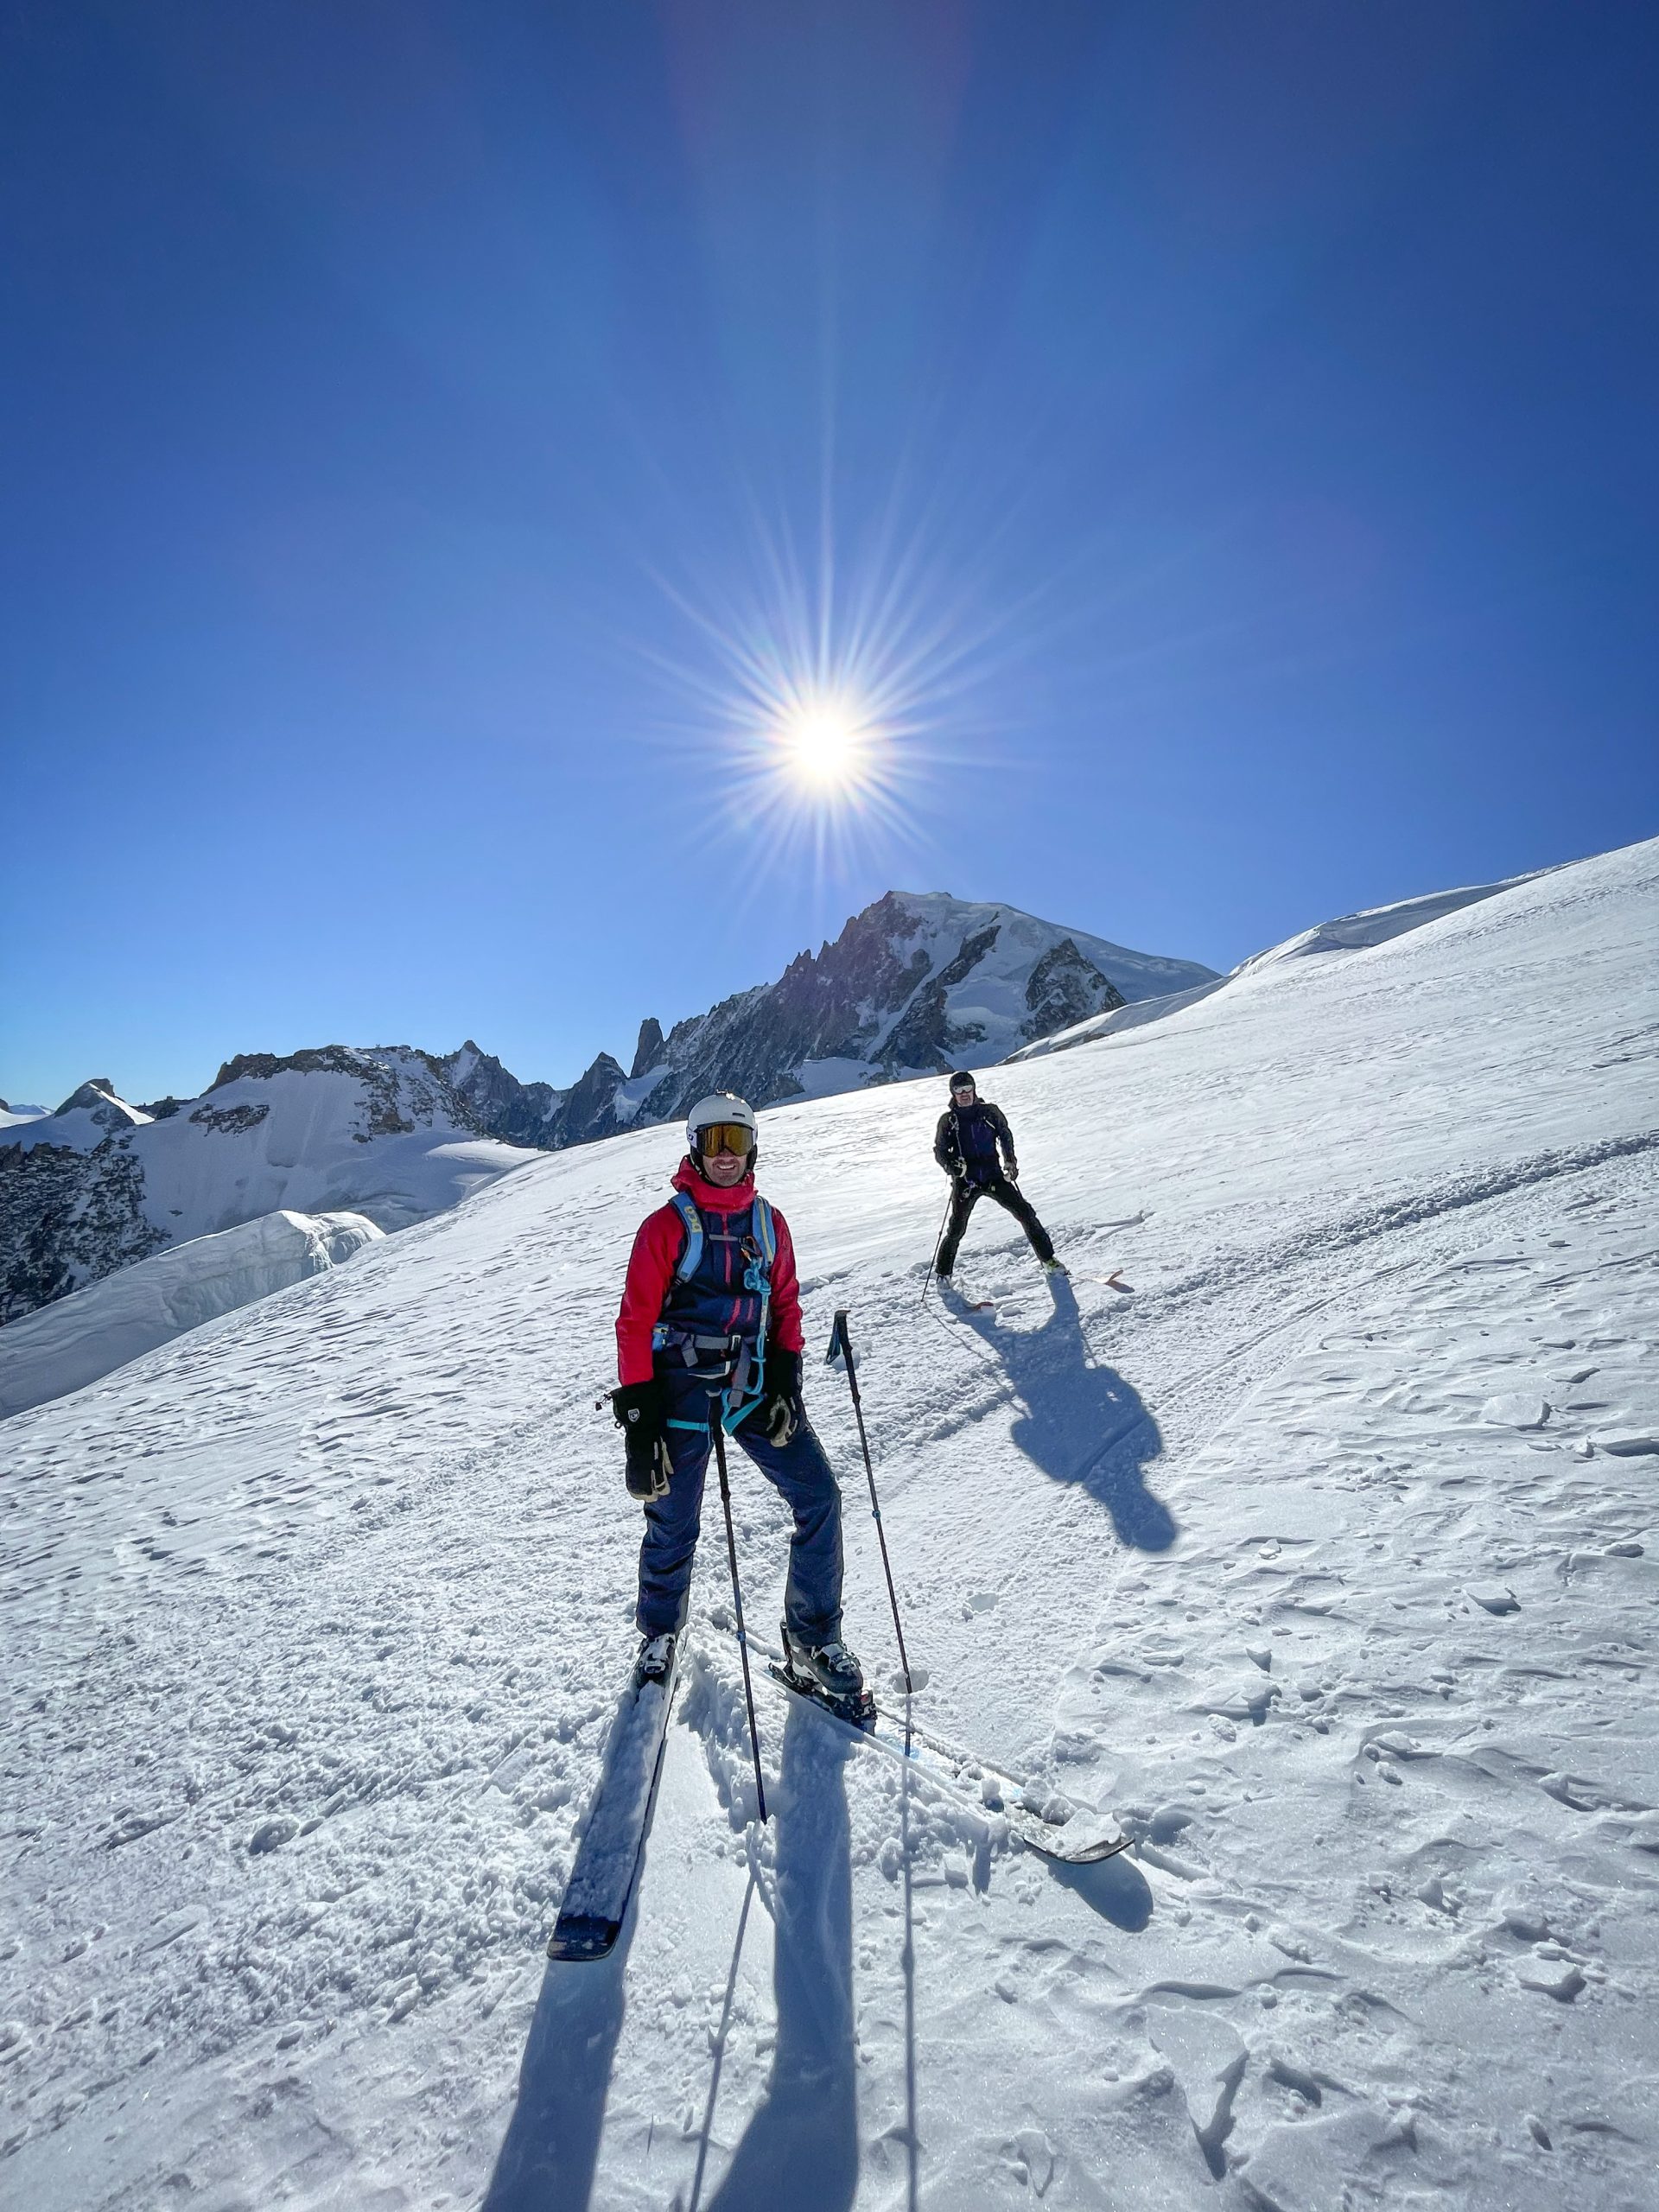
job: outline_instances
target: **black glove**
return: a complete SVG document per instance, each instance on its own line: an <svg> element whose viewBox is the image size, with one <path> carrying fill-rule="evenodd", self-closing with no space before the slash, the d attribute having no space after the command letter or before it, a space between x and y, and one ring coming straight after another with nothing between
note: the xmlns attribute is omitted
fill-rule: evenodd
<svg viewBox="0 0 1659 2212"><path fill-rule="evenodd" d="M626 1478L628 1493L637 1499L649 1500L664 1496L669 1489L670 1463L666 1435L666 1414L664 1386L655 1376L645 1382L621 1386L611 1394L614 1417L625 1433Z"/></svg>
<svg viewBox="0 0 1659 2212"><path fill-rule="evenodd" d="M1017 1183L1019 1172L1016 1161L1009 1161L1003 1171L1006 1180L1011 1183Z"/></svg>
<svg viewBox="0 0 1659 2212"><path fill-rule="evenodd" d="M790 1443L804 1415L800 1395L800 1357L772 1343L766 1349L765 1390L758 1414L760 1427L771 1443L779 1447Z"/></svg>

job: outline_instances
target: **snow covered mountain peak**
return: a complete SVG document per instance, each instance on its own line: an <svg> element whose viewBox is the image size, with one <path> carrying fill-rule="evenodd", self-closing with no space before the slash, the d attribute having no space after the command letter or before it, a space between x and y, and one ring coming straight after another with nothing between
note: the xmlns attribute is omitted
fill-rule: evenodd
<svg viewBox="0 0 1659 2212"><path fill-rule="evenodd" d="M43 1141L69 1146L78 1150L92 1148L111 1135L145 1125L153 1116L120 1097L109 1077L93 1077L80 1084L52 1114L29 1116L25 1123L15 1125L15 1134L7 1141L31 1145Z"/></svg>
<svg viewBox="0 0 1659 2212"><path fill-rule="evenodd" d="M213 1112L241 1111L251 1101L244 1093L249 1084L266 1084L288 1075L343 1077L358 1092L355 1135L370 1138L444 1126L479 1134L479 1125L450 1083L445 1064L425 1052L406 1046L355 1047L331 1045L280 1056L260 1053L238 1054L223 1065L193 1119L202 1119ZM230 1105L209 1108L207 1102L233 1091Z"/></svg>
<svg viewBox="0 0 1659 2212"><path fill-rule="evenodd" d="M751 987L664 1032L655 1016L642 1021L629 1070L602 1052L570 1090L520 1083L470 1041L441 1066L484 1127L495 1135L551 1149L675 1118L702 1093L734 1090L760 1107L945 1071L963 1058L988 1065L1030 1041L1116 1007L1212 981L1213 971L1196 963L1147 955L999 904L893 890L852 917L836 938L797 956L774 982Z"/></svg>

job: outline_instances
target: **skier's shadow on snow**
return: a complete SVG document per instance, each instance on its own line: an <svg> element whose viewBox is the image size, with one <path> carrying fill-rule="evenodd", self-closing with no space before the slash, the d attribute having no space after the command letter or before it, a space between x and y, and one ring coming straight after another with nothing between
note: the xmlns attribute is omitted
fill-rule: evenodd
<svg viewBox="0 0 1659 2212"><path fill-rule="evenodd" d="M1056 1274L1047 1278L1054 1313L1039 1329L1027 1331L1000 1328L993 1314L977 1312L948 1283L940 1287L951 1310L990 1348L1026 1409L1011 1430L1015 1446L1054 1480L1081 1484L1109 1511L1119 1541L1129 1548L1155 1554L1168 1549L1179 1530L1166 1506L1147 1486L1143 1470L1163 1449L1160 1432L1135 1389L1116 1370L1095 1360L1069 1279Z"/></svg>
<svg viewBox="0 0 1659 2212"><path fill-rule="evenodd" d="M521 2064L518 2100L480 2212L586 2212L590 2202L610 2079L624 2016L626 1963L636 1926L640 1882L636 1887L618 1942L607 1958L593 1963L550 1962L547 1967ZM607 1744L605 1777L627 1741L626 1731L617 1724Z"/></svg>
<svg viewBox="0 0 1659 2212"><path fill-rule="evenodd" d="M842 1770L853 1745L839 1728L791 1699L774 1793L775 1867L772 1897L776 2037L772 2072L764 2100L753 2114L714 2195L707 2201L707 2212L846 2212L855 2201L859 2173L853 1991L849 1823Z"/></svg>

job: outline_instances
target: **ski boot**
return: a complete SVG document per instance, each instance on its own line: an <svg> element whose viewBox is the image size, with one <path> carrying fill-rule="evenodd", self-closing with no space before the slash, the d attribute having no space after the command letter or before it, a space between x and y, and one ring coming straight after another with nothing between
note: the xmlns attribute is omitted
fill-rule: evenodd
<svg viewBox="0 0 1659 2212"><path fill-rule="evenodd" d="M643 1639L633 1671L633 1684L637 1691L651 1684L665 1684L673 1674L677 1638L671 1632Z"/></svg>
<svg viewBox="0 0 1659 2212"><path fill-rule="evenodd" d="M791 1635L786 1622L780 1626L784 1658L783 1677L789 1686L806 1693L856 1726L869 1726L874 1719L875 1707L855 1655L839 1638L813 1646Z"/></svg>
<svg viewBox="0 0 1659 2212"><path fill-rule="evenodd" d="M1063 1262L1057 1257L1052 1255L1039 1262L1046 1273L1051 1275L1058 1274L1064 1277L1069 1276L1069 1271Z"/></svg>

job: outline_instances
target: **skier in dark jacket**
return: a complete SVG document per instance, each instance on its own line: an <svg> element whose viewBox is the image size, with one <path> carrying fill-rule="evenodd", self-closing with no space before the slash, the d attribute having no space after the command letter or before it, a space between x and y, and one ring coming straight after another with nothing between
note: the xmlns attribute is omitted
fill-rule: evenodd
<svg viewBox="0 0 1659 2212"><path fill-rule="evenodd" d="M616 1421L625 1432L627 1490L645 1506L636 1621L643 1640L636 1667L637 1682L668 1678L690 1590L714 1421L719 1421L791 1506L795 1522L785 1603L785 1655L792 1670L835 1700L856 1703L866 1694L858 1660L841 1639L842 1560L840 1491L800 1401L802 1328L793 1246L786 1222L755 1190L756 1117L745 1100L721 1092L698 1102L687 1122L688 1154L673 1179L674 1199L645 1218L635 1237L617 1324L619 1387L612 1395Z"/></svg>
<svg viewBox="0 0 1659 2212"><path fill-rule="evenodd" d="M1024 1228L1033 1249L1046 1268L1063 1272L1046 1230L1017 1186L1018 1166L1011 1129L1004 1115L994 1103L978 1098L975 1076L963 1070L950 1076L951 1103L937 1123L934 1157L953 1180L953 1195L947 1223L938 1252L937 1270L941 1279L951 1276L959 1245L973 1208L982 1196L988 1196L1014 1217Z"/></svg>

